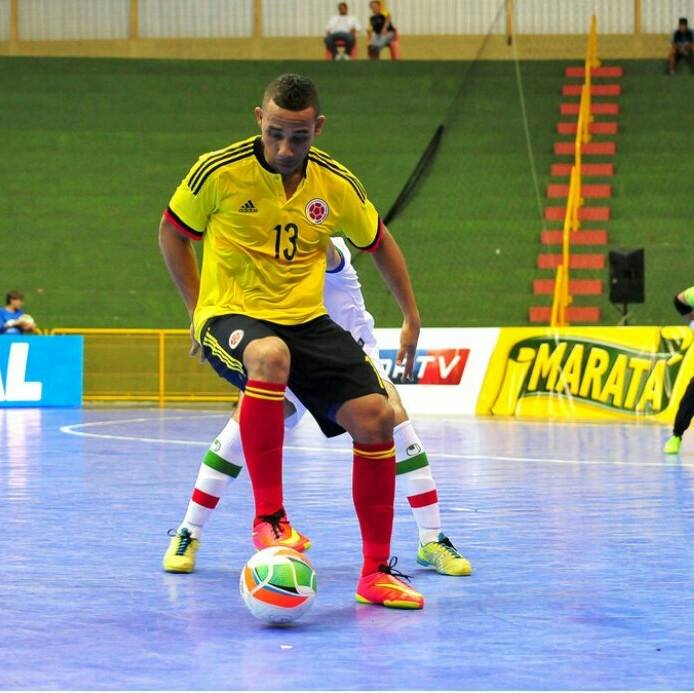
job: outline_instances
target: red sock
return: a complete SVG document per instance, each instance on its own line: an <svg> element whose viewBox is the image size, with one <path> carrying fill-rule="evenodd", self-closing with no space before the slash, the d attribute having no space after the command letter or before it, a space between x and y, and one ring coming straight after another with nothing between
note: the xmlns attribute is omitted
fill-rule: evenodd
<svg viewBox="0 0 694 693"><path fill-rule="evenodd" d="M395 450L393 439L386 443L370 444L354 443L353 490L353 499L361 530L363 545L364 562L361 574L362 576L376 572L381 564L387 564L390 554L390 548L393 520L393 510L395 490Z"/></svg>
<svg viewBox="0 0 694 693"><path fill-rule="evenodd" d="M282 452L284 433L284 397L286 385L248 379L241 407L239 424L243 450L255 498L256 516L273 514L283 507L282 472Z"/></svg>

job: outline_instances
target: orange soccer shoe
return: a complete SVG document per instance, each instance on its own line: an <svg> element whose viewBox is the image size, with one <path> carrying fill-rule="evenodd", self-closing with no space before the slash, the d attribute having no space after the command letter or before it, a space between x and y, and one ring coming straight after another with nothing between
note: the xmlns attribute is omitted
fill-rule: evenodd
<svg viewBox="0 0 694 693"><path fill-rule="evenodd" d="M358 583L355 597L358 602L364 604L379 604L390 608L409 609L422 609L424 605L424 597L405 582L409 577L396 570L397 558L393 557L387 565L381 565L377 572L361 577Z"/></svg>
<svg viewBox="0 0 694 693"><path fill-rule="evenodd" d="M282 546L291 548L299 552L304 552L311 547L311 540L297 531L291 526L283 508L270 515L263 515L255 518L252 534L252 540L255 547L259 550L272 546Z"/></svg>

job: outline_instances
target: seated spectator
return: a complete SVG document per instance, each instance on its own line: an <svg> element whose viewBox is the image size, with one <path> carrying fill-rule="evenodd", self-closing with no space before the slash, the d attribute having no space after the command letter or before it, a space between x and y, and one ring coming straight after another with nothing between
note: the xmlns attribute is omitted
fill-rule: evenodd
<svg viewBox="0 0 694 693"><path fill-rule="evenodd" d="M324 42L327 48L332 55L332 60L341 59L349 60L355 45L357 32L361 30L361 26L355 17L351 16L348 12L348 4L341 1L338 5L338 14L332 17L329 21L326 27ZM344 48L343 54L338 53L338 48L341 44Z"/></svg>
<svg viewBox="0 0 694 693"><path fill-rule="evenodd" d="M6 297L6 307L0 310L0 334L29 334L37 332L37 327L32 317L24 312L23 308L24 302L24 297L22 293L17 291L9 291Z"/></svg>
<svg viewBox="0 0 694 693"><path fill-rule="evenodd" d="M376 0L369 3L372 14L369 20L370 27L368 30L368 55L371 60L376 60L380 58L380 53L383 48L390 45L395 37L395 28L392 22L392 17L388 11L383 8L382 2Z"/></svg>
<svg viewBox="0 0 694 693"><path fill-rule="evenodd" d="M684 58L688 60L691 69L694 69L694 37L693 33L688 27L688 22L686 17L680 17L678 29L673 32L670 54L668 58L668 71L670 75L674 75L677 62Z"/></svg>

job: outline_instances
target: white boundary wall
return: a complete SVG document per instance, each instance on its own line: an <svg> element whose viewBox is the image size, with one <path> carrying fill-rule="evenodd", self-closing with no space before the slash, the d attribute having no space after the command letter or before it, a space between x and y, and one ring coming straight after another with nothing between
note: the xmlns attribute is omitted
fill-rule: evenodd
<svg viewBox="0 0 694 693"><path fill-rule="evenodd" d="M129 0L19 0L19 36L24 40L108 39L126 39L128 35L130 5Z"/></svg>
<svg viewBox="0 0 694 693"><path fill-rule="evenodd" d="M677 21L680 16L688 17L690 28L694 23L694 0L647 0L643 2L642 13L642 31L646 33L668 33L673 31L676 27Z"/></svg>
<svg viewBox="0 0 694 693"><path fill-rule="evenodd" d="M128 37L130 0L17 0L19 12L19 36L23 40L123 39ZM254 0L139 0L139 33L142 38L240 38L253 36ZM503 34L506 30L505 0L388 0L387 4L402 35L434 35ZM586 34L591 13L597 13L600 33L633 33L635 23L635 0L514 0L514 30L520 34ZM262 35L269 37L322 36L328 18L336 13L337 0L261 0ZM643 32L667 34L672 31L679 16L688 16L694 24L694 0L641 0L641 26ZM10 0L0 0L0 40L8 40L10 31ZM368 21L368 8L366 0L350 0L350 8L365 28Z"/></svg>
<svg viewBox="0 0 694 693"><path fill-rule="evenodd" d="M390 0L387 4L398 30L404 34L415 35L505 33L505 0L407 0ZM328 18L337 13L335 0L263 0L263 33L268 36L318 36L323 34ZM369 14L367 3L351 1L350 13L357 17L363 28L367 27Z"/></svg>
<svg viewBox="0 0 694 693"><path fill-rule="evenodd" d="M545 0L517 0L515 12L516 32L527 34L579 34L586 33L593 13L598 17L599 33L632 33L634 29L634 0L556 0L552 2Z"/></svg>
<svg viewBox="0 0 694 693"><path fill-rule="evenodd" d="M140 36L144 38L170 38L189 37L194 38L251 37L253 32L253 0L180 0L139 0L139 16Z"/></svg>
<svg viewBox="0 0 694 693"><path fill-rule="evenodd" d="M0 41L6 41L10 39L10 0L0 0Z"/></svg>

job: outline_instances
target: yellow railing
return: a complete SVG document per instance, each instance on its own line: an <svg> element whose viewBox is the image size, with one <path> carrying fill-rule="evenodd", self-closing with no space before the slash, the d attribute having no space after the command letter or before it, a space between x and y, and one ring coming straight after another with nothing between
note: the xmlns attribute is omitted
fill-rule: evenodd
<svg viewBox="0 0 694 693"><path fill-rule="evenodd" d="M72 334L84 336L84 401L153 401L162 406L171 402L235 402L239 399L237 390L215 374L208 364L200 364L197 358L190 358L190 334L186 329L148 329L54 328L49 334Z"/></svg>
<svg viewBox="0 0 694 693"><path fill-rule="evenodd" d="M570 255L571 233L580 230L580 208L585 204L581 195L582 183L582 147L591 140L590 125L593 119L591 92L592 83L591 70L600 65L597 55L597 23L596 16L592 15L586 53L584 82L582 86L574 147L574 162L571 169L562 236L562 259L555 273L555 282L550 320L550 326L555 327L568 326L567 309L572 304L572 297L570 293Z"/></svg>
<svg viewBox="0 0 694 693"><path fill-rule="evenodd" d="M555 274L555 281L552 306L551 309L550 326L555 327L566 325L566 310L571 299L569 295L568 288L565 284L567 280L565 276L564 265L560 264L557 268Z"/></svg>
<svg viewBox="0 0 694 693"><path fill-rule="evenodd" d="M595 68L600 66L601 62L598 57L598 43L597 20L596 15L592 14L588 43L587 58L591 68Z"/></svg>

